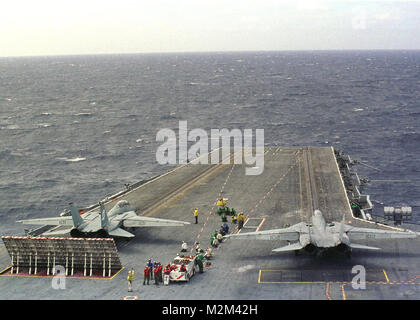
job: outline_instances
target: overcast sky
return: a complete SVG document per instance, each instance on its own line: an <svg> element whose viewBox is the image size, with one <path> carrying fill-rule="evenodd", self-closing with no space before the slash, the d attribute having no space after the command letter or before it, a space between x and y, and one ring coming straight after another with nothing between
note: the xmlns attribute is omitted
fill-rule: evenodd
<svg viewBox="0 0 420 320"><path fill-rule="evenodd" d="M4 0L0 7L0 56L17 56L75 54L212 51L273 50L376 49L420 49L420 1L362 0L299 0L293 1L273 0L114 0Z"/></svg>

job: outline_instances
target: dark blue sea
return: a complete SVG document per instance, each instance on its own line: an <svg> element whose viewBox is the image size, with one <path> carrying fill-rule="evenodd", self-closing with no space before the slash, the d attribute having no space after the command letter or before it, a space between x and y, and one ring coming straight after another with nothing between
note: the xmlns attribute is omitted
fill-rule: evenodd
<svg viewBox="0 0 420 320"><path fill-rule="evenodd" d="M8 58L0 58L0 235L23 234L23 227L14 220L58 215L72 201L82 208L124 188L124 183L131 183L166 172L171 167L158 164L155 157L157 147L156 134L160 128L177 129L179 120L188 120L188 129L201 128L209 132L213 128L265 129L265 145L299 146L304 145L323 146L332 145L366 164L357 166L358 174L374 180L407 180L411 182L371 182L364 190L377 205L372 213L383 214L381 203L392 206L413 206L414 220L420 220L420 51L308 51L304 52L262 52L228 53L105 55Z"/></svg>

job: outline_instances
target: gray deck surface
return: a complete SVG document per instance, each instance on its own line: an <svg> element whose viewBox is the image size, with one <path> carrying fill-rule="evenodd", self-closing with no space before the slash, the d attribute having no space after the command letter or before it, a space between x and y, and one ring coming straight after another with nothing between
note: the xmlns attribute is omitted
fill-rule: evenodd
<svg viewBox="0 0 420 320"><path fill-rule="evenodd" d="M176 255L183 240L190 246L198 239L204 248L208 246L210 235L223 224L216 212L215 201L222 192L223 198L228 198L228 205L245 214L249 219L243 232L256 230L265 217L261 230L283 227L285 223L292 224L309 220L312 206L317 206L323 213L327 221L341 221L342 215L346 214L346 222L365 227L376 227L371 224L353 219L334 156L332 148L278 147L265 148L265 170L260 176L245 176L245 165L185 165L140 187L123 197L138 208L138 213L156 217L189 221L191 225L184 227L146 228L134 230L136 237L129 241L117 240L121 261L126 268L112 279L66 279L66 290L54 290L51 285L51 278L0 276L0 299L120 299L128 295L135 295L142 299L374 299L418 299L420 295L420 279L415 278L420 272L418 254L418 240L359 241L364 244L381 247L382 251L374 252L353 250L352 258L348 259L341 255L333 255L319 259L304 253L296 257L293 252L274 254L270 250L287 244L285 242L265 241L226 240L215 252L211 267L202 274L196 274L189 283L172 283L168 286L142 285L144 263L150 258L165 264ZM352 279L351 268L356 265L363 265L367 270L366 290L354 290L348 282ZM133 294L127 292L127 269L133 267L136 271ZM193 207L199 207L199 224L193 224Z"/></svg>

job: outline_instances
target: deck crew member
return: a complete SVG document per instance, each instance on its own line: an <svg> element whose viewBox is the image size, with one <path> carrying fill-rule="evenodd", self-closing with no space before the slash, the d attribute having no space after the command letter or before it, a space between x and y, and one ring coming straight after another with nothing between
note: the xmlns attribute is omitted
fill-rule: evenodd
<svg viewBox="0 0 420 320"><path fill-rule="evenodd" d="M144 269L144 278L143 285L147 284L146 283L146 281L148 286L149 284L151 270L149 266L147 264Z"/></svg>
<svg viewBox="0 0 420 320"><path fill-rule="evenodd" d="M128 292L132 292L132 283L134 279L134 270L132 267L131 270L128 271L128 278L127 276L128 284Z"/></svg>
<svg viewBox="0 0 420 320"><path fill-rule="evenodd" d="M170 264L169 261L165 267L164 266L163 273L168 274L169 274L170 270Z"/></svg>
<svg viewBox="0 0 420 320"><path fill-rule="evenodd" d="M210 239L210 242L211 246L216 247L218 246L218 241L216 237L212 235Z"/></svg>
<svg viewBox="0 0 420 320"><path fill-rule="evenodd" d="M168 285L170 280L169 276L170 278L171 266L169 262L163 269L163 272L164 276L163 274L164 285Z"/></svg>
<svg viewBox="0 0 420 320"><path fill-rule="evenodd" d="M222 207L223 207L227 204L226 203L225 199L221 198L219 198L217 202L217 206Z"/></svg>
<svg viewBox="0 0 420 320"><path fill-rule="evenodd" d="M197 254L203 251L203 248L202 250L201 246L199 242L196 242L196 254Z"/></svg>
<svg viewBox="0 0 420 320"><path fill-rule="evenodd" d="M161 263L159 261L158 263L158 277L160 282L163 282L162 270L163 268Z"/></svg>
<svg viewBox="0 0 420 320"><path fill-rule="evenodd" d="M243 226L245 218L242 212L240 213L239 213L237 218L238 222L238 229L240 230Z"/></svg>
<svg viewBox="0 0 420 320"><path fill-rule="evenodd" d="M237 216L232 216L232 223L235 224L237 223Z"/></svg>
<svg viewBox="0 0 420 320"><path fill-rule="evenodd" d="M152 270L153 272L152 271L153 275L153 279L154 278L156 277L156 273L154 272L156 268L157 270L158 265L156 261L154 261ZM158 278L157 280L159 280Z"/></svg>
<svg viewBox="0 0 420 320"><path fill-rule="evenodd" d="M205 254L206 255L204 255L207 260L210 260L212 255L212 251L211 247L207 247Z"/></svg>
<svg viewBox="0 0 420 320"><path fill-rule="evenodd" d="M147 263L147 265L150 269L150 279L153 280L153 272L152 274L153 266L153 262L152 264L151 259L149 259Z"/></svg>
<svg viewBox="0 0 420 320"><path fill-rule="evenodd" d="M186 252L188 248L188 247L185 241L183 241L181 247L181 252Z"/></svg>
<svg viewBox="0 0 420 320"><path fill-rule="evenodd" d="M199 267L199 272L202 273L203 273L203 256L201 253L197 255L195 259L196 262Z"/></svg>
<svg viewBox="0 0 420 320"><path fill-rule="evenodd" d="M159 272L157 267L153 269L153 272L155 281L155 285L157 285L158 287L159 283L159 276L158 274Z"/></svg>
<svg viewBox="0 0 420 320"><path fill-rule="evenodd" d="M194 210L195 224L199 223L198 222L198 210L196 207Z"/></svg>
<svg viewBox="0 0 420 320"><path fill-rule="evenodd" d="M229 232L229 227L225 222L222 227L223 232L226 234Z"/></svg>

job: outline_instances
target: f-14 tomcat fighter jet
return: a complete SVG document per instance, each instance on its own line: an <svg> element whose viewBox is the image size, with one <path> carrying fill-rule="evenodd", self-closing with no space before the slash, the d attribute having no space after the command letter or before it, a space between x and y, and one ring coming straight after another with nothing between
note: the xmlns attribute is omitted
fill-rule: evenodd
<svg viewBox="0 0 420 320"><path fill-rule="evenodd" d="M72 237L96 236L103 237L107 236L124 237L130 238L135 236L121 227L149 227L172 226L183 226L191 223L187 222L139 216L135 213L135 209L125 200L120 200L107 214L104 205L100 202L100 212L88 212L81 216L78 209L70 201L69 207L72 216L68 216L53 218L45 218L24 220L16 221L24 224L49 225L66 226L67 228L48 232L43 235L54 235L70 233Z"/></svg>
<svg viewBox="0 0 420 320"><path fill-rule="evenodd" d="M275 240L298 241L271 251L278 252L295 251L296 256L302 248L319 256L326 250L332 248L336 248L343 252L349 257L351 256L351 249L358 249L377 250L381 249L364 245L352 243L353 240L380 239L416 238L416 233L408 231L404 232L378 229L362 228L344 224L344 215L342 222L338 222L326 223L321 211L315 210L310 224L303 222L293 225L287 228L269 230L256 232L242 233L225 236L227 238L249 239L262 240Z"/></svg>

